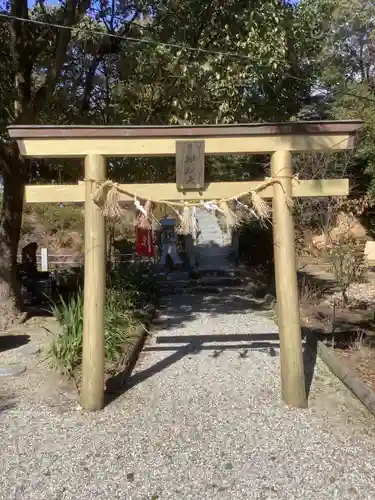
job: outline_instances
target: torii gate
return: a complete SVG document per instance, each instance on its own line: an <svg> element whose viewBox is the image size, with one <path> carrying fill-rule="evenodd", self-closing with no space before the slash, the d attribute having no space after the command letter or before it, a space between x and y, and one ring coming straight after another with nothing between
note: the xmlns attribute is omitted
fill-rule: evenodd
<svg viewBox="0 0 375 500"><path fill-rule="evenodd" d="M17 140L20 152L24 157L55 158L84 157L86 183L75 185L35 185L26 187L26 202L85 202L85 266L84 289L84 320L81 404L87 410L98 410L104 407L104 308L105 286L105 218L93 200L95 188L93 180L99 184L106 180L106 157L143 156L175 156L179 141L204 142L204 155L230 155L271 154L271 176L278 181L263 190L260 196L273 199L273 219L274 253L280 339L280 353L282 398L289 405L302 408L307 407L303 361L295 251L294 221L285 195L297 197L345 196L349 194L349 183L347 179L293 181L291 156L293 152L322 152L354 149L355 134L363 127L360 121L326 122L328 121L266 124L175 126L14 126L8 127L10 137ZM203 199L207 200L227 198L257 187L262 182L221 182L205 184L182 192L175 183L160 184L120 185L122 189L136 194L140 199L156 198L172 201ZM133 201L132 197L122 194L121 201Z"/></svg>

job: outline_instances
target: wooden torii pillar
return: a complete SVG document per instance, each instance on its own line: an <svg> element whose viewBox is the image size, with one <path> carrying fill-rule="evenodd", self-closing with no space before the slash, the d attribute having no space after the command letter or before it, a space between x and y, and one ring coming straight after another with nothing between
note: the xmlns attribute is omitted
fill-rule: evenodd
<svg viewBox="0 0 375 500"><path fill-rule="evenodd" d="M11 138L16 139L22 156L33 158L83 158L85 166L85 183L71 186L39 185L26 187L26 203L85 202L85 268L84 291L84 319L81 403L84 409L94 411L104 407L104 309L105 287L105 219L91 197L97 185L106 180L106 157L143 156L175 156L176 144L181 141L204 141L205 155L228 155L271 154L271 175L279 181L260 193L265 198L273 198L273 223L275 266L280 341L281 387L283 400L289 405L302 408L307 406L303 361L296 267L294 223L285 195L313 197L332 196L344 196L349 194L349 183L347 179L292 181L292 152L326 152L353 149L355 135L362 127L362 122L356 121L339 122L299 122L275 124L216 125L187 127L179 126L118 126L15 126L8 128ZM162 184L120 185L121 189L133 193L138 197L173 201L202 199L207 200L226 198L257 187L262 182L232 182L228 183L211 183L185 192L178 189L175 183ZM121 201L133 201L130 196L121 195Z"/></svg>

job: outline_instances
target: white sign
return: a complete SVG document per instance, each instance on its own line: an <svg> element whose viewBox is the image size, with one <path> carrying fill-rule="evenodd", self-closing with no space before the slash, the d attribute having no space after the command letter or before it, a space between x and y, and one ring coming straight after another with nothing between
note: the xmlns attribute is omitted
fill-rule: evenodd
<svg viewBox="0 0 375 500"><path fill-rule="evenodd" d="M48 270L48 249L46 248L41 248L41 268L42 272L47 272Z"/></svg>

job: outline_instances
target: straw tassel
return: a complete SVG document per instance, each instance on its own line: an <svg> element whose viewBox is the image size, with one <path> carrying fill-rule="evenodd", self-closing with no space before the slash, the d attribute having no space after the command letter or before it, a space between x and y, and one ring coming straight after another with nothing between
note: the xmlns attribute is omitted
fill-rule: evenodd
<svg viewBox="0 0 375 500"><path fill-rule="evenodd" d="M221 211L225 218L225 222L228 230L229 230L237 226L238 222L239 222L236 216L233 211L229 208L228 203L225 201L221 201L218 207L220 211Z"/></svg>
<svg viewBox="0 0 375 500"><path fill-rule="evenodd" d="M184 235L184 236L188 235L192 235L196 234L197 230L197 226L196 219L191 209L188 205L185 205L183 209L182 215L180 215L180 223L176 229L178 234Z"/></svg>
<svg viewBox="0 0 375 500"><path fill-rule="evenodd" d="M267 220L269 220L271 216L271 207L264 200L257 191L252 191L251 194L251 200L254 211L257 217L258 218L262 221Z"/></svg>
<svg viewBox="0 0 375 500"><path fill-rule="evenodd" d="M97 190L93 195L93 200L99 207L101 211L102 215L109 218L113 220L119 219L122 211L119 205L119 195L118 184L111 181L105 181L99 186Z"/></svg>
<svg viewBox="0 0 375 500"><path fill-rule="evenodd" d="M151 230L153 226L152 202L149 200L145 203L144 207L139 208L140 212L137 218L136 225L138 228Z"/></svg>
<svg viewBox="0 0 375 500"><path fill-rule="evenodd" d="M266 178L264 182L256 189L250 192L251 199L253 208L256 215L261 221L270 220L272 210L268 203L261 197L259 193L269 186L270 186L278 182L283 189L283 186L279 178ZM289 209L293 207L293 199L284 192L284 195L286 203Z"/></svg>

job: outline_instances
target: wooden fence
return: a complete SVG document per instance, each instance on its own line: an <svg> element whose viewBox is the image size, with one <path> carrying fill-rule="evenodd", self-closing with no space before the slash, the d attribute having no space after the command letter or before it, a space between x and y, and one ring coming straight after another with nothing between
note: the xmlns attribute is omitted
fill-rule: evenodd
<svg viewBox="0 0 375 500"><path fill-rule="evenodd" d="M42 248L36 253L38 270L47 272L48 271L58 270L83 265L84 259L84 255L82 254L78 255L70 253L58 253L51 251L47 248ZM127 263L138 262L144 260L135 253L128 253L124 254L114 254L111 260L115 263ZM21 255L19 255L19 263L21 260Z"/></svg>

